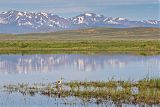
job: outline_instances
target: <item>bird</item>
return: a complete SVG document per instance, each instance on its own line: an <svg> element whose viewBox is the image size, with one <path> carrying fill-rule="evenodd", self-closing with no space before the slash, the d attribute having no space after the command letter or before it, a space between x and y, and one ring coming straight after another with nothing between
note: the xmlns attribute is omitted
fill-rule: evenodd
<svg viewBox="0 0 160 107"><path fill-rule="evenodd" d="M62 90L62 79L65 79L61 77L61 79L56 82L57 92L58 92L58 96L60 99L60 94Z"/></svg>
<svg viewBox="0 0 160 107"><path fill-rule="evenodd" d="M60 86L62 86L62 80L65 79L61 77L60 80L57 81L57 84Z"/></svg>
<svg viewBox="0 0 160 107"><path fill-rule="evenodd" d="M65 79L61 77L60 80L56 81L55 84L56 82L56 87L59 88L63 87L62 86L62 80Z"/></svg>

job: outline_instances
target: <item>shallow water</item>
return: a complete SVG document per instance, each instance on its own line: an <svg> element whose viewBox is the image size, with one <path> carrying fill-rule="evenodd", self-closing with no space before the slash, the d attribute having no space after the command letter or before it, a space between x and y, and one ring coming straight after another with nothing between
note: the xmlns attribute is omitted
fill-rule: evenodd
<svg viewBox="0 0 160 107"><path fill-rule="evenodd" d="M116 103L118 104L113 103L110 101L105 103L101 103L99 104L91 102L87 102L87 103L79 99L74 97L62 98L49 97L37 95L33 96L35 97L26 96L28 95L24 96L22 95L17 93L9 94L4 93L1 95L7 95L7 96L3 98L1 96L0 103L0 107L139 107L143 105L141 104L134 105L132 104L120 104ZM154 105L154 107L159 107L155 105Z"/></svg>
<svg viewBox="0 0 160 107"><path fill-rule="evenodd" d="M102 54L93 55L77 54L34 54L32 55L0 55L0 85L1 87L5 84L23 83L43 83L54 82L63 77L65 81L73 81L71 80L86 81L109 80L109 79L122 80L140 80L146 78L144 77L149 77L153 78L160 77L160 56L141 56L121 54L120 55ZM86 105L83 105L83 101L79 101L79 99L73 98L58 98L52 97L52 98L44 96L38 95L33 96L33 97L25 95L25 96L19 93L8 93L2 92L2 88L0 87L1 92L0 93L0 106L5 107L25 107L23 106L30 107L50 107L54 106L61 107L65 107L74 106L72 107L86 106ZM92 103L88 103L87 107L91 107L104 106L108 104L113 107L116 105L110 103L99 105ZM72 104L64 104L65 99ZM136 106L134 105L127 105L127 104L123 106ZM72 103L78 101L77 105Z"/></svg>

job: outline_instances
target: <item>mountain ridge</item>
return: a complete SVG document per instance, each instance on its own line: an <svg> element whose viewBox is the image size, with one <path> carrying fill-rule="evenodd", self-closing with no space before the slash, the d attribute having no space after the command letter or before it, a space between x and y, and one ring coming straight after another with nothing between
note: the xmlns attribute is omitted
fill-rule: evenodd
<svg viewBox="0 0 160 107"><path fill-rule="evenodd" d="M109 27L112 28L121 28L140 27L153 27L160 28L160 21L156 20L152 20L136 21L132 21L128 19L124 18L117 17L117 18L110 17L106 17L106 16L93 13L87 13L81 14L71 18L64 18L59 16L52 13L40 12L25 12L13 10L11 10L9 11L0 13L0 33L28 33L47 32L52 32L66 30L75 30L89 28Z"/></svg>

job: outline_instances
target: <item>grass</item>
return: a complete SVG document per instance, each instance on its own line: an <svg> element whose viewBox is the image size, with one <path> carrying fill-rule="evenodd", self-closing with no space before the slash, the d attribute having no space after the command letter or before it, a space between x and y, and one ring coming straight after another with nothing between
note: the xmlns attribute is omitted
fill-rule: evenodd
<svg viewBox="0 0 160 107"><path fill-rule="evenodd" d="M59 52L76 53L74 52L79 53L84 52L91 53L104 52L108 52L112 51L117 52L123 52L138 53L142 55L146 55L150 52L154 54L159 54L160 52L160 32L159 28L124 28L126 29L118 28L98 28L96 29L76 30L72 31L68 31L49 33L44 33L22 34L1 34L0 37L0 53L28 53L27 50L31 53L37 53L41 51L45 52L46 53Z"/></svg>
<svg viewBox="0 0 160 107"><path fill-rule="evenodd" d="M5 53L9 52L20 51L78 51L93 51L98 52L116 51L120 51L125 52L129 51L132 52L136 51L141 52L142 55L146 53L145 51L151 51L153 52L160 51L160 41L158 40L136 40L131 41L119 40L113 40L111 41L0 41L0 51Z"/></svg>
<svg viewBox="0 0 160 107"><path fill-rule="evenodd" d="M41 33L23 34L1 34L0 36L0 40L45 40L62 41L69 41L67 40L73 41L82 40L80 41L87 40L95 41L102 40L155 40L160 39L160 32L159 28L146 28L140 27L142 28L97 28L93 29L75 30L65 31L49 33Z"/></svg>
<svg viewBox="0 0 160 107"><path fill-rule="evenodd" d="M138 81L117 81L113 80L107 81L95 81L85 82L73 81L64 83L61 90L60 95L61 97L65 97L74 96L79 98L86 102L92 102L92 99L95 99L95 102L93 101L95 103L104 103L108 101L112 101L115 103L120 103L139 104L144 104L151 105L160 104L160 79L158 78L156 79L145 79ZM12 85L5 85L4 87L6 91L11 92L18 92L27 94L31 95L40 94L48 96L54 96L58 95L59 92L56 92L60 89L54 85L50 83L48 84L34 84L32 85L26 84L22 83L24 84Z"/></svg>

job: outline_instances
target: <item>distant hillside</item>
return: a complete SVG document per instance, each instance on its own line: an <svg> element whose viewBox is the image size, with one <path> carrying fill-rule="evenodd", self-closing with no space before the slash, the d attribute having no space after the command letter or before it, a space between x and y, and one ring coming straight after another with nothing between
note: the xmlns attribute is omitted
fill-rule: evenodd
<svg viewBox="0 0 160 107"><path fill-rule="evenodd" d="M92 29L76 30L72 30L59 32L47 33L41 33L23 34L1 34L0 36L0 40L113 40L111 39L119 40L128 39L132 40L141 39L160 39L160 28L145 28L141 27L143 28L100 28Z"/></svg>
<svg viewBox="0 0 160 107"><path fill-rule="evenodd" d="M24 12L12 10L10 11L0 13L0 33L4 33L6 34L11 33L16 34L21 33L26 33L45 32L52 32L68 30L74 30L90 28L99 28L103 27L112 28L122 28L141 27L155 27L160 28L160 21L156 20L155 20L135 21L124 18L117 17L117 18L110 17L93 13L87 13L81 14L71 18L64 18L57 15L51 13L37 12L38 13L32 12Z"/></svg>

